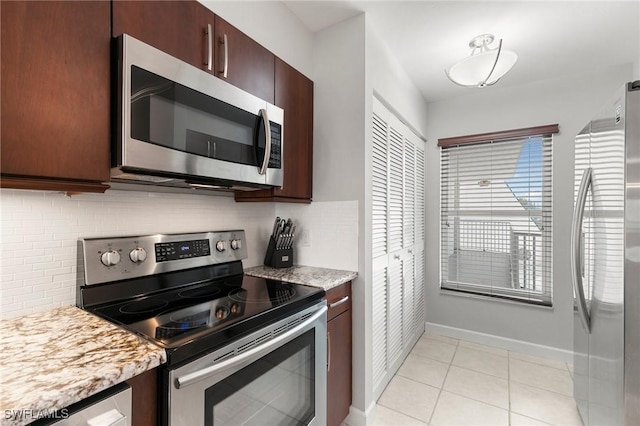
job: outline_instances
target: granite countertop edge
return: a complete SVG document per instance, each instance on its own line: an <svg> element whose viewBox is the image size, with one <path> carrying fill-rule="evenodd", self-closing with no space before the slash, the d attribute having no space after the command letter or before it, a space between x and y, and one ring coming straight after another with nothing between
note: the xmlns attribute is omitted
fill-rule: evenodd
<svg viewBox="0 0 640 426"><path fill-rule="evenodd" d="M354 271L340 270L318 267L300 265L296 265L286 268L275 268L263 265L246 268L244 271L246 275L254 276L259 278L272 279L321 288L326 291L350 281L357 277L358 273Z"/></svg>
<svg viewBox="0 0 640 426"><path fill-rule="evenodd" d="M109 322L74 306L70 306L2 321L2 335L0 339L3 355L0 365L0 386L2 393L0 399L1 425L24 425L36 420L38 415L47 415L64 408L154 368L166 362L166 354L164 349Z"/></svg>

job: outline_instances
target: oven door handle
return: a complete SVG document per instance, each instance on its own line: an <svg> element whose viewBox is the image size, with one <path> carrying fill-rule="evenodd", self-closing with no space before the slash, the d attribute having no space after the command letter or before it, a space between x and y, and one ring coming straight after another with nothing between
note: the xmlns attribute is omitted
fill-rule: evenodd
<svg viewBox="0 0 640 426"><path fill-rule="evenodd" d="M185 388L195 383L205 379L213 375L229 369L241 368L257 360L278 347L284 342L293 338L302 333L327 312L327 307L324 306L302 323L297 326L265 343L251 349L241 354L197 371L192 372L176 378L175 385L177 389Z"/></svg>

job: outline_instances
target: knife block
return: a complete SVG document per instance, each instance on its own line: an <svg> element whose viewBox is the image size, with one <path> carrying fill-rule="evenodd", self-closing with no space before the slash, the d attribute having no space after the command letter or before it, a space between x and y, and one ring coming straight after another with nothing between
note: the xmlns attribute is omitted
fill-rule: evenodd
<svg viewBox="0 0 640 426"><path fill-rule="evenodd" d="M264 261L264 265L269 266L276 268L284 268L293 266L293 248L283 249L276 249L276 240L270 237L268 246Z"/></svg>

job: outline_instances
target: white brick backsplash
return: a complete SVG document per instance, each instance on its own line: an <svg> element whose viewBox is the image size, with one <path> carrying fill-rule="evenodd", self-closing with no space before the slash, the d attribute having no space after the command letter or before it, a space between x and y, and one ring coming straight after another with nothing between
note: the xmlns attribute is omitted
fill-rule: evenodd
<svg viewBox="0 0 640 426"><path fill-rule="evenodd" d="M21 280L33 278L36 278L44 276L44 271L40 270L41 271L35 271L31 270L33 268L31 267L27 268L26 266L25 268L25 272L16 273L13 275L13 279L16 280Z"/></svg>
<svg viewBox="0 0 640 426"><path fill-rule="evenodd" d="M339 202L315 202L310 205L295 205L263 203L236 203L230 195L206 196L120 191L108 191L104 194L84 194L70 197L55 192L0 190L0 317L8 318L61 306L75 304L77 245L78 238L122 236L206 231L232 229L244 229L247 234L249 258L243 262L245 267L261 264L275 215L290 217L298 224L298 235L306 228L311 231L311 245L303 248L297 242L295 263L339 269L357 270L358 206L357 201Z"/></svg>
<svg viewBox="0 0 640 426"><path fill-rule="evenodd" d="M33 293L33 287L25 287L27 288L20 286L22 287L18 287L9 289L4 289L3 287L2 294L4 296L20 296Z"/></svg>
<svg viewBox="0 0 640 426"><path fill-rule="evenodd" d="M50 255L42 256L37 256L26 258L25 258L23 263L25 264L29 264L40 263L49 262L53 261L54 257L52 254L48 254ZM6 268L4 271L7 272Z"/></svg>
<svg viewBox="0 0 640 426"><path fill-rule="evenodd" d="M42 277L25 280L23 281L23 285L26 287L49 283L53 281L53 277L51 276L44 276ZM3 288L9 284L4 282L2 284Z"/></svg>
<svg viewBox="0 0 640 426"><path fill-rule="evenodd" d="M12 280L12 275L11 278L6 278L3 282L2 286L2 290L3 294L5 294L4 292L10 289L17 288L23 288L24 285L25 287L26 280L24 281L19 281L21 280L16 281ZM43 277L46 278L50 281L52 281L51 277ZM34 281L36 280L32 280L30 281Z"/></svg>
<svg viewBox="0 0 640 426"><path fill-rule="evenodd" d="M239 229L244 229L247 235L248 259L242 262L246 268L262 263L276 208L272 203L235 203L231 195L209 196L121 191L108 191L104 194L83 194L70 197L56 192L8 190L3 188L0 193L0 318L8 318L61 306L75 304L76 282L77 242L79 238L123 236Z"/></svg>
<svg viewBox="0 0 640 426"><path fill-rule="evenodd" d="M5 267L11 266L20 265L25 263L24 259L20 258L5 258L3 257L0 261L0 267L4 268ZM4 271L3 274L5 273Z"/></svg>
<svg viewBox="0 0 640 426"><path fill-rule="evenodd" d="M0 250L3 252L13 252L17 250L31 249L33 245L33 243L29 242L4 242L4 238L2 244L0 244Z"/></svg>
<svg viewBox="0 0 640 426"><path fill-rule="evenodd" d="M294 264L354 271L358 271L358 201L332 201L330 202L314 202L308 205L296 204L283 204L275 206L277 215L284 218L291 218L296 224L296 232L297 236L294 246ZM306 230L310 231L310 245L306 248L301 243L301 235Z"/></svg>
<svg viewBox="0 0 640 426"><path fill-rule="evenodd" d="M43 263L35 263L33 266L33 270L47 270L44 272L48 275L52 275L51 271L55 269L59 269L61 265L60 262L45 262ZM69 268L65 268L69 270L71 269ZM42 256L45 257L47 256Z"/></svg>
<svg viewBox="0 0 640 426"><path fill-rule="evenodd" d="M44 284L34 285L32 288L34 292L39 292L44 291L46 292L52 290L60 289L62 285L62 282L49 282Z"/></svg>

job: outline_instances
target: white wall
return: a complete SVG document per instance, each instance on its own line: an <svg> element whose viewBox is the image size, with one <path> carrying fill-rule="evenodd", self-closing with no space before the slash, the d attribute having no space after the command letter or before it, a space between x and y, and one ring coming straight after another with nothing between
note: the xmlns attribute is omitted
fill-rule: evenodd
<svg viewBox="0 0 640 426"><path fill-rule="evenodd" d="M361 200L363 196L363 169L364 131L365 113L364 109L365 89L365 45L364 14L335 25L317 33L314 42L314 150L313 195L314 201L336 201Z"/></svg>
<svg viewBox="0 0 640 426"><path fill-rule="evenodd" d="M358 235L356 247L348 248L357 254L357 270L359 275L352 284L352 322L353 378L352 405L360 411L365 409L367 358L365 341L367 280L364 274L364 228L363 213L364 190L365 102L365 15L359 15L316 33L314 43L314 180L313 196L314 202L352 202L358 205L356 228ZM333 244L342 245L342 241L338 240Z"/></svg>
<svg viewBox="0 0 640 426"><path fill-rule="evenodd" d="M427 119L428 115L427 104L419 91L395 57L392 51L384 44L383 39L371 26L367 24L367 78L373 90L383 103L423 138L427 136Z"/></svg>
<svg viewBox="0 0 640 426"><path fill-rule="evenodd" d="M311 79L312 65L312 56L313 34L281 1L229 1L197 0L202 4L243 32L302 73Z"/></svg>
<svg viewBox="0 0 640 426"><path fill-rule="evenodd" d="M572 346L572 312L573 306L569 254L570 226L573 207L573 183L574 137L614 92L632 77L633 66L629 64L597 72L534 83L514 89L500 89L499 84L489 89L471 89L468 96L430 104L428 121L426 214L427 218L427 323L467 330L559 349L558 356L568 356ZM560 133L554 136L553 149L553 266L553 309L532 307L516 304L441 294L439 287L439 187L433 183L439 182L439 151L436 145L439 138L549 124L559 123Z"/></svg>

